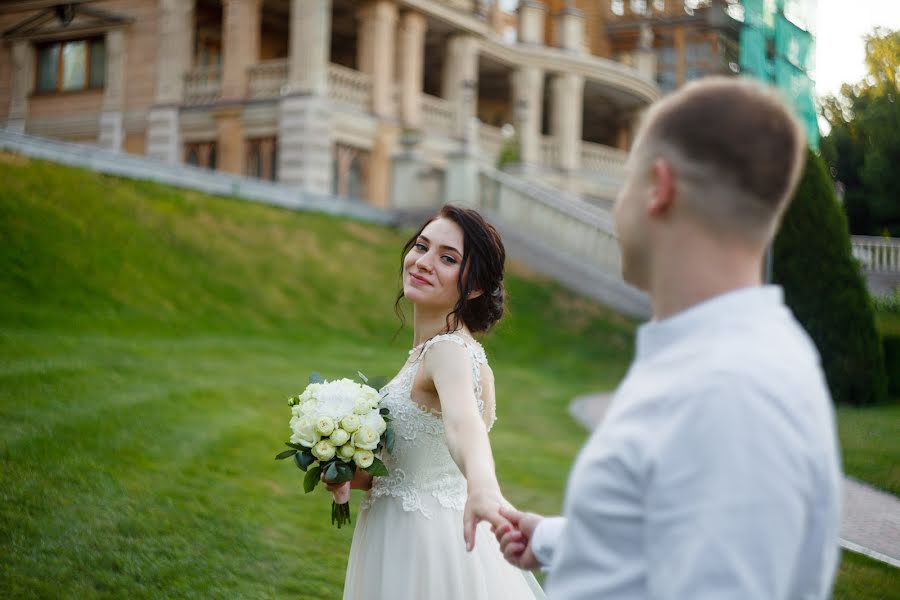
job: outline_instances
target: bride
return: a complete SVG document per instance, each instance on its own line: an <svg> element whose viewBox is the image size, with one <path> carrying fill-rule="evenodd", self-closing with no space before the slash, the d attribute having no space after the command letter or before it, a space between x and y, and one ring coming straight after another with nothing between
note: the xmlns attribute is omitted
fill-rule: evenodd
<svg viewBox="0 0 900 600"><path fill-rule="evenodd" d="M360 469L353 481L329 487L338 502L346 501L351 487L367 490L355 528L344 585L344 600L416 600L425 599L468 600L529 599L545 597L535 579L505 562L494 537L483 520L497 527L507 522L499 515L500 506L509 506L500 492L487 433L496 419L493 375L482 347L471 335L492 328L504 312L503 274L505 251L498 232L475 211L446 205L405 244L402 265L402 296L414 305L414 345L405 364L385 389L384 405L390 409L396 436L393 452L382 454L390 475L373 478Z"/></svg>

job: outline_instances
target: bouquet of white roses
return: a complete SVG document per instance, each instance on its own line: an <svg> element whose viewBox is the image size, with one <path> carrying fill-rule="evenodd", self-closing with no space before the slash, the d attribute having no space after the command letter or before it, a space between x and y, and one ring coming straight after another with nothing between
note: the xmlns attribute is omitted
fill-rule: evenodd
<svg viewBox="0 0 900 600"><path fill-rule="evenodd" d="M376 455L383 448L392 449L394 437L388 409L380 407L381 395L360 372L362 384L346 379L328 382L314 372L307 388L298 396L289 397L288 403L291 408L291 439L286 444L290 449L277 454L276 459L294 458L296 466L306 472L303 489L309 494L323 478L327 483L334 484L350 481L359 467L375 477L389 474L386 467ZM332 520L339 528L350 520L349 502L341 504L332 502Z"/></svg>

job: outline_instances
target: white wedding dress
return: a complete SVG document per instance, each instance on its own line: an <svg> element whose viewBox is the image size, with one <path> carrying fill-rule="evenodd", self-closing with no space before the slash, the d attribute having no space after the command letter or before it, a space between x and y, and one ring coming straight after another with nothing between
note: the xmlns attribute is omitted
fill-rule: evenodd
<svg viewBox="0 0 900 600"><path fill-rule="evenodd" d="M393 453L384 452L382 457L390 475L375 478L371 489L360 507L352 542L344 587L344 600L530 600L545 597L533 575L519 570L506 562L487 522L477 527L475 549L470 553L466 552L463 535L463 512L467 496L467 484L447 449L442 418L411 401L411 389L421 362L429 348L439 342L457 343L467 349L472 361L476 397L483 414L484 406L480 382L481 366L487 363L481 344L454 334L444 334L433 338L424 344L415 360L407 364L386 387L382 404L390 409L396 438Z"/></svg>

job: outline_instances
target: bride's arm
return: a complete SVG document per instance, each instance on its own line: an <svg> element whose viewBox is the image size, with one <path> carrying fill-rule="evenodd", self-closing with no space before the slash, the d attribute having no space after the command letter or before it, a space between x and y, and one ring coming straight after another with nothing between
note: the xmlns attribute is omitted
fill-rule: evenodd
<svg viewBox="0 0 900 600"><path fill-rule="evenodd" d="M474 547L475 527L479 521L486 520L496 527L508 523L499 513L500 506L509 506L501 494L496 476L493 458L485 424L479 412L474 392L471 360L466 350L456 343L436 343L424 357L425 377L432 382L439 396L447 443L451 456L467 480L468 495L464 517L464 535L468 551Z"/></svg>

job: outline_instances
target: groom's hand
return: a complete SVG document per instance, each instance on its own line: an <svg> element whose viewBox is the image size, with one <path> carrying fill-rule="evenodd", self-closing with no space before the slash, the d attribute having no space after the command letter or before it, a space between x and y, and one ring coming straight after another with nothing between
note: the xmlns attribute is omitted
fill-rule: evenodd
<svg viewBox="0 0 900 600"><path fill-rule="evenodd" d="M541 566L533 552L531 543L534 531L543 517L533 513L524 513L512 508L505 507L500 509L501 516L505 518L509 523L493 530L506 560L513 565L524 570L533 570Z"/></svg>

